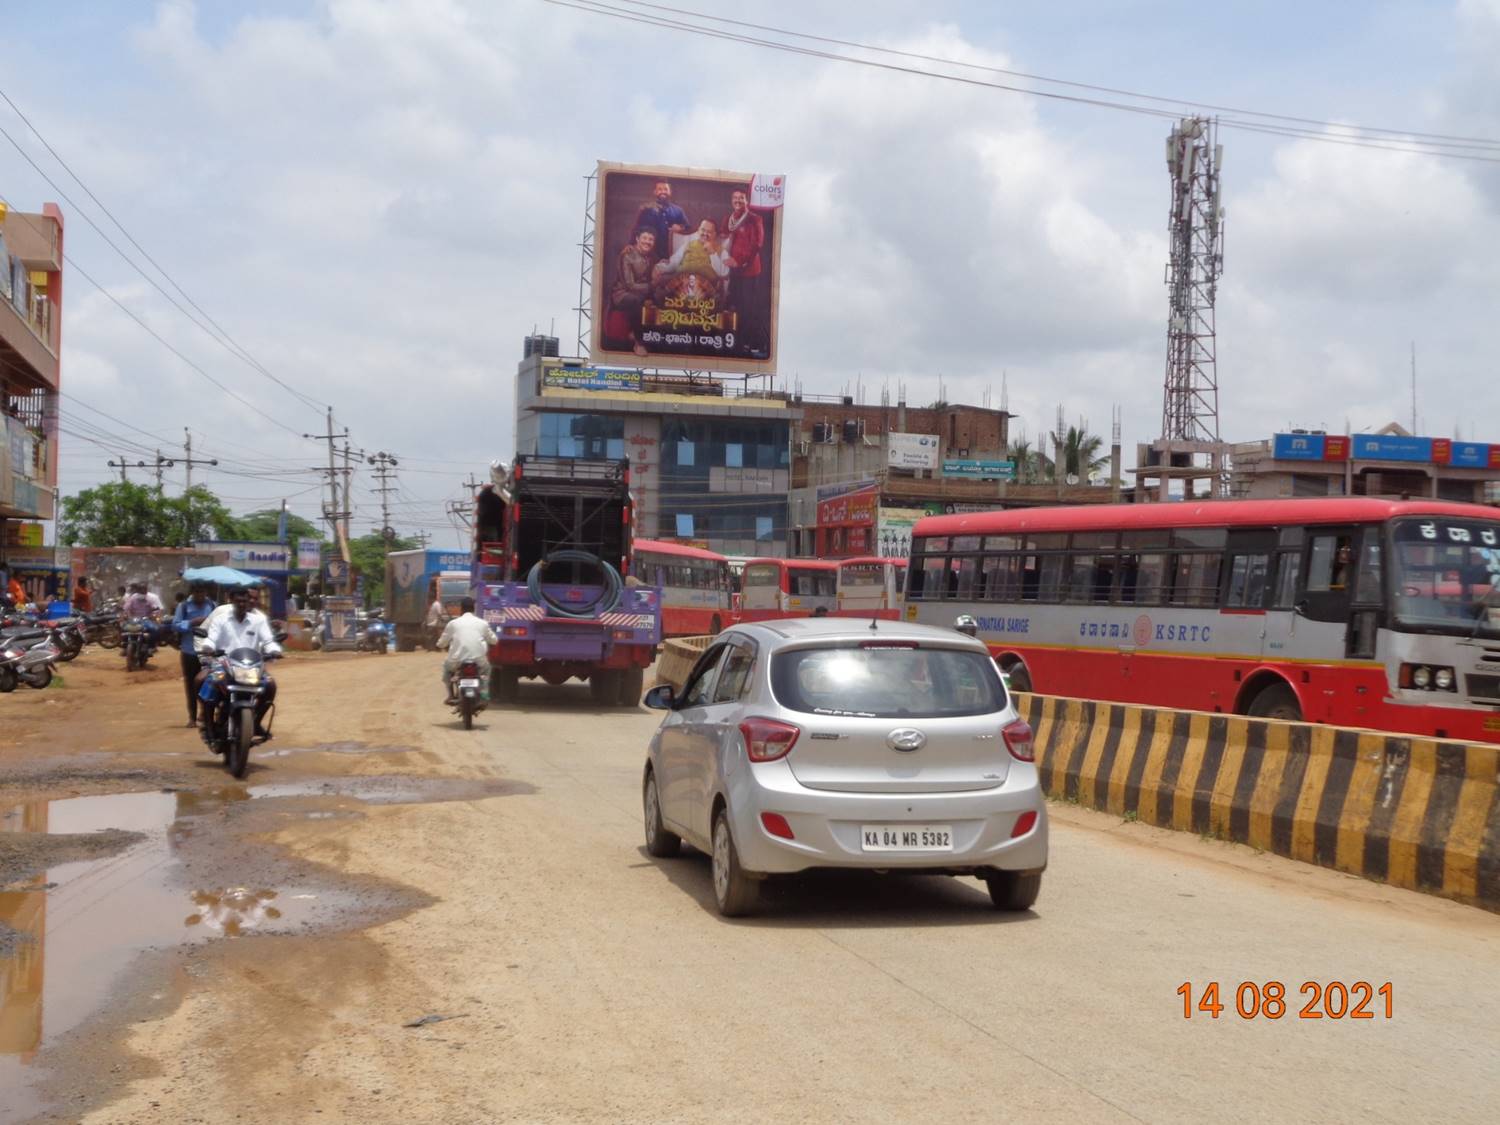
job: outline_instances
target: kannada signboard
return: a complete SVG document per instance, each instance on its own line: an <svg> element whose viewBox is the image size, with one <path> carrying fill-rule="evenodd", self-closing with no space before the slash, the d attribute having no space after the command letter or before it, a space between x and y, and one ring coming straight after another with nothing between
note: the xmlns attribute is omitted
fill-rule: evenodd
<svg viewBox="0 0 1500 1125"><path fill-rule="evenodd" d="M817 521L818 527L845 526L870 526L875 523L879 491L872 487L861 491L845 493L819 502Z"/></svg>
<svg viewBox="0 0 1500 1125"><path fill-rule="evenodd" d="M18 547L39 547L43 545L44 533L42 524L7 520L4 524L4 545Z"/></svg>
<svg viewBox="0 0 1500 1125"><path fill-rule="evenodd" d="M775 370L781 234L786 176L599 162L597 174L591 358L661 367L744 372Z"/></svg>
<svg viewBox="0 0 1500 1125"><path fill-rule="evenodd" d="M1009 460L944 459L943 464L943 476L976 479L1009 481L1015 479L1016 472L1015 461Z"/></svg>
<svg viewBox="0 0 1500 1125"><path fill-rule="evenodd" d="M543 387L597 391L640 391L642 374L638 371L589 366L549 366L543 370Z"/></svg>
<svg viewBox="0 0 1500 1125"><path fill-rule="evenodd" d="M887 434L887 464L889 468L936 470L939 454L939 439L932 435L891 432Z"/></svg>

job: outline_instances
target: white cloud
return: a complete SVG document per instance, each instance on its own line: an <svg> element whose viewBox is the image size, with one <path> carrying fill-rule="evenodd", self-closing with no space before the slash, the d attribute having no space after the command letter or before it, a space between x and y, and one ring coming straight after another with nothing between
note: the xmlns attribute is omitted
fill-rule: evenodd
<svg viewBox="0 0 1500 1125"><path fill-rule="evenodd" d="M784 240L782 368L812 392L904 381L914 403L936 398L940 371L952 398L976 401L1008 371L1011 403L1033 435L1051 426L1057 404L1107 435L1111 403L1123 404L1127 447L1159 427L1166 302L1164 122L1121 115L1108 143L1083 142L1069 122L1023 97L691 38L525 1L324 0L303 18L248 16L213 32L186 0L167 0L134 33L133 71L105 74L38 118L80 172L197 299L272 369L334 404L361 444L481 465L509 451L514 369L523 335L554 320L566 347L573 340L583 177L598 158L786 172L791 179ZM1407 341L1417 338L1433 401L1469 401L1471 417L1500 419L1500 381L1493 377L1496 205L1471 167L1418 157L1225 133L1230 232L1220 306L1224 436L1254 438L1288 422L1377 423L1402 410ZM246 441L302 465L321 455L253 416L228 411L215 392L76 280L69 287L65 379L102 409L147 411L165 435L205 409L225 413ZM69 249L187 353L301 430L318 417L229 358L143 287L70 215ZM942 25L888 38L889 45L996 66L1058 70ZM870 7L856 28L837 5L820 24L869 38L918 12ZM1463 0L1454 23L1475 41L1500 42L1497 4ZM455 465L450 477L409 476L409 490L437 503L466 472ZM1493 92L1488 116L1467 128L1496 132ZM1442 101L1445 90L1413 90L1412 98Z"/></svg>

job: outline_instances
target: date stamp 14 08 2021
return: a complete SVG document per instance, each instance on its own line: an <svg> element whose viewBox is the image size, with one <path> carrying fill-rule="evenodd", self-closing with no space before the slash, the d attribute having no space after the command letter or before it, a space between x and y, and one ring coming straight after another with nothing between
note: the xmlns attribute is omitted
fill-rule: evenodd
<svg viewBox="0 0 1500 1125"><path fill-rule="evenodd" d="M1205 1016L1215 1020L1228 1011L1241 1018L1278 1020L1294 1012L1298 1019L1394 1019L1394 990L1391 982L1375 985L1367 981L1341 982L1306 981L1301 984L1296 996L1289 998L1287 985L1275 980L1263 983L1248 981L1222 987L1216 980L1197 987L1186 981L1175 991L1182 999L1183 1019Z"/></svg>

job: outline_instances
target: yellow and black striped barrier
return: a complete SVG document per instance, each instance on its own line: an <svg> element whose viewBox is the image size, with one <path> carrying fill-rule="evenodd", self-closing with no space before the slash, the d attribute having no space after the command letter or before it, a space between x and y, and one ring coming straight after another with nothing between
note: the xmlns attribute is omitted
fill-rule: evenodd
<svg viewBox="0 0 1500 1125"><path fill-rule="evenodd" d="M1299 860L1500 911L1500 746L1471 744L1321 726L1018 693L1017 706L1034 728L1042 784L1048 795L1158 826L1212 835Z"/></svg>

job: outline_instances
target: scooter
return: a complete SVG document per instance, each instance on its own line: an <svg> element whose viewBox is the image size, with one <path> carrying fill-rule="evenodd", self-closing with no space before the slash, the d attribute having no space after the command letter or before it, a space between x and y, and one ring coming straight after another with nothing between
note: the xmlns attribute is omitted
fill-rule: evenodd
<svg viewBox="0 0 1500 1125"><path fill-rule="evenodd" d="M453 682L453 693L448 703L460 713L465 731L472 729L474 715L488 708L484 681L478 664L474 662L464 662L459 667Z"/></svg>
<svg viewBox="0 0 1500 1125"><path fill-rule="evenodd" d="M21 683L36 689L45 689L53 680L53 666L60 653L46 630L10 633L0 644L0 692L10 693Z"/></svg>
<svg viewBox="0 0 1500 1125"><path fill-rule="evenodd" d="M389 652L391 625L381 618L374 617L367 622L357 641L357 651L372 651L382 654Z"/></svg>

